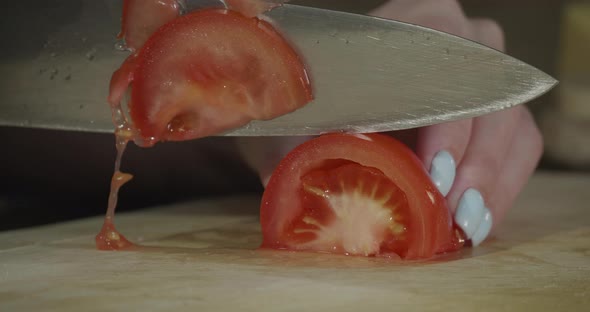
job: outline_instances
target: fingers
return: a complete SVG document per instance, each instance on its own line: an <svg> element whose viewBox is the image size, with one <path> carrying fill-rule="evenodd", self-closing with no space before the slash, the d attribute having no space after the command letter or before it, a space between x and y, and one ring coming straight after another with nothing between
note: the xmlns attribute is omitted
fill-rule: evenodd
<svg viewBox="0 0 590 312"><path fill-rule="evenodd" d="M292 149L310 139L310 136L299 136L297 137L243 137L237 138L237 144L239 152L243 155L244 159L248 165L258 173L263 186L266 186L275 168L283 157L287 155Z"/></svg>
<svg viewBox="0 0 590 312"><path fill-rule="evenodd" d="M463 167L471 166L470 155L476 155L477 151L471 149L471 144L467 151L465 160L460 167L460 175L450 197L455 197L468 185L479 185L478 187L469 187L461 195L455 215L455 221L463 230L474 246L479 245L488 235L494 226L499 224L534 171L542 154L543 144L541 135L532 116L526 107L522 106L512 110L511 122L515 122L515 126L510 137L508 137L509 143L505 152L503 147L499 147L496 159L503 158L500 168L487 167L487 173L481 168L479 173L473 171L463 171ZM464 178L465 172L467 176L473 174L473 180L472 184ZM478 137L474 132L474 140ZM478 188L484 191L479 192Z"/></svg>
<svg viewBox="0 0 590 312"><path fill-rule="evenodd" d="M470 139L472 124L472 119L458 121L435 125L419 129L416 144L416 152L418 156L429 170L431 178L441 193L445 196L448 194L454 181L456 172L456 164L461 162Z"/></svg>
<svg viewBox="0 0 590 312"><path fill-rule="evenodd" d="M505 41L504 34L502 29L498 23L490 19L480 18L474 18L469 21L471 27L469 27L470 31L469 38L478 42L485 45L501 51L505 51Z"/></svg>
<svg viewBox="0 0 590 312"><path fill-rule="evenodd" d="M473 40L501 51L505 50L504 35L502 30L498 23L490 19L482 18L467 18L461 6L457 0L424 0L420 1L410 0L395 0L387 2L373 11L369 13L370 15L412 23L420 25Z"/></svg>
<svg viewBox="0 0 590 312"><path fill-rule="evenodd" d="M490 199L495 196L498 178L504 167L512 144L514 134L518 127L524 107L521 106L474 119L470 140L464 156L458 167L455 182L447 198L450 208L455 211L455 222L461 227L468 238L472 240L473 245L478 245L488 234L492 226L493 216L490 209Z"/></svg>
<svg viewBox="0 0 590 312"><path fill-rule="evenodd" d="M511 144L513 135L517 127L523 107L518 107L494 113L474 119L471 136L464 156L458 167L458 173L453 187L448 196L448 200L451 207L457 207L460 198L465 190L472 187L477 189L486 198L493 193L496 180L498 174L503 167L505 158Z"/></svg>
<svg viewBox="0 0 590 312"><path fill-rule="evenodd" d="M520 115L520 119L509 149L505 157L505 161L496 181L494 193L489 199L489 206L492 210L495 224L499 224L513 204L519 194L526 184L536 168L543 152L543 141L542 136L531 114L527 109L523 109Z"/></svg>
<svg viewBox="0 0 590 312"><path fill-rule="evenodd" d="M491 199L495 198L496 188L501 188L498 174L504 169L505 161L510 161L513 137L515 132L520 130L518 125L523 107L470 120L465 120L427 127L419 130L415 147L418 155L429 170L431 178L442 194L446 196L450 207L455 215L455 221L463 230L474 246L479 244L486 238L494 223L495 214L488 206L498 204ZM459 3L454 0L422 1L397 0L389 2L374 12L378 16L414 23L470 39L499 50L505 50L503 31L496 22L488 19L470 19L466 17ZM506 203L501 203L500 211L514 199L505 196ZM521 171L517 182L530 174Z"/></svg>
<svg viewBox="0 0 590 312"><path fill-rule="evenodd" d="M464 30L466 29L466 18L462 9L457 0L424 0L420 1L410 0L395 0L386 2L381 6L369 13L371 15L415 24L453 34L460 36L465 36Z"/></svg>

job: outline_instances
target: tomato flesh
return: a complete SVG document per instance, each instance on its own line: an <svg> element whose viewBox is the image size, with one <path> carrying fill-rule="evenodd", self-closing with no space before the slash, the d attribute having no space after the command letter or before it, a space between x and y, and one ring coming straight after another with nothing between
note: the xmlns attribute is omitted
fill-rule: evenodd
<svg viewBox="0 0 590 312"><path fill-rule="evenodd" d="M404 254L407 250L405 236L406 226L403 221L407 219L407 200L404 193L379 170L354 163L349 163L335 168L314 170L301 177L302 186L300 192L303 209L286 231L294 234L289 243L290 248L368 256L378 254L384 245L393 245L397 254Z"/></svg>
<svg viewBox="0 0 590 312"><path fill-rule="evenodd" d="M445 200L432 183L422 165L412 151L395 139L379 134L360 135L346 134L327 134L302 144L286 156L275 170L264 193L261 206L261 224L264 238L261 248L317 251L356 255L386 255L396 254L403 259L422 259L429 258L436 254L456 250L463 245L456 231Z"/></svg>
<svg viewBox="0 0 590 312"><path fill-rule="evenodd" d="M177 18L158 29L135 56L129 58L113 78L109 100L114 105L122 101L124 89L131 88L130 100L127 104L132 122L138 133L140 145L148 146L158 141L177 141L193 139L212 135L244 125L253 120L271 119L298 109L312 100L311 84L303 62L297 53L279 33L267 22L231 11L216 9L207 9L193 12Z"/></svg>

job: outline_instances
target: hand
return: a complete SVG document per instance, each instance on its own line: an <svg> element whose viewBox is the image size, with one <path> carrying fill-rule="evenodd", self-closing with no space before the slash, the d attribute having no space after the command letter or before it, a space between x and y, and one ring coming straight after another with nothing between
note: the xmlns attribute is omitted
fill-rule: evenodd
<svg viewBox="0 0 590 312"><path fill-rule="evenodd" d="M429 170L433 180L447 200L457 223L463 230L474 246L479 245L500 222L532 174L541 156L543 147L541 134L526 106L521 106L480 117L421 128L414 131L392 132L394 136L403 135L406 142L415 149L418 156ZM492 20L467 18L456 0L392 0L373 11L371 15L413 23L461 36L500 50L504 49L503 31ZM262 138L239 138L239 146L246 160L259 174L265 186L277 163L294 147L310 137L266 137Z"/></svg>

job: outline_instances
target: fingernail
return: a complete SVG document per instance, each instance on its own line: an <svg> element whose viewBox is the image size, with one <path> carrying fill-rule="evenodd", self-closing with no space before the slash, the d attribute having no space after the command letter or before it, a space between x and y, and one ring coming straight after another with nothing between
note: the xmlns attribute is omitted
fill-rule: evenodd
<svg viewBox="0 0 590 312"><path fill-rule="evenodd" d="M430 172L430 176L432 180L442 195L445 196L449 193L454 181L456 172L456 166L455 161L452 156L449 152L443 150L437 153L433 159L431 166Z"/></svg>
<svg viewBox="0 0 590 312"><path fill-rule="evenodd" d="M485 209L483 198L480 192L473 188L470 188L464 192L461 198L454 218L457 224L464 232L468 239L472 239L485 215L486 207Z"/></svg>
<svg viewBox="0 0 590 312"><path fill-rule="evenodd" d="M484 216L478 228L472 238L471 237L472 246L477 246L483 242L487 237L491 230L493 221L491 211L487 208L483 208L485 209Z"/></svg>

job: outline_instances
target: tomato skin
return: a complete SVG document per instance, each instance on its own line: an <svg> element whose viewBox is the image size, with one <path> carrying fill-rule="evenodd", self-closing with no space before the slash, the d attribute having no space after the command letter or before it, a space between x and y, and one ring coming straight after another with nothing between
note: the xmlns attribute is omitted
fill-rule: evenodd
<svg viewBox="0 0 590 312"><path fill-rule="evenodd" d="M377 168L405 193L408 203L410 219L408 223L408 240L409 248L406 254L400 255L405 259L422 259L429 258L436 254L461 248L461 244L455 232L452 219L444 198L431 181L421 162L410 149L398 141L388 136L380 134L370 134L360 135L339 133L323 135L300 145L285 157L276 168L263 195L261 206L261 224L264 238L261 248L290 249L288 228L290 224L302 210L300 197L301 177L313 170L322 167L326 160L348 160L369 167Z"/></svg>
<svg viewBox="0 0 590 312"><path fill-rule="evenodd" d="M127 104L132 123L137 130L138 136L135 142L150 142L142 145L148 146L158 141L178 141L195 139L212 135L244 125L253 120L271 119L298 109L313 99L311 84L303 61L292 47L268 22L253 18L248 18L236 12L218 9L207 9L192 12L177 18L158 29L138 52L135 58L128 59L113 77L109 99L113 106L122 99L122 91L131 85L131 97Z"/></svg>

